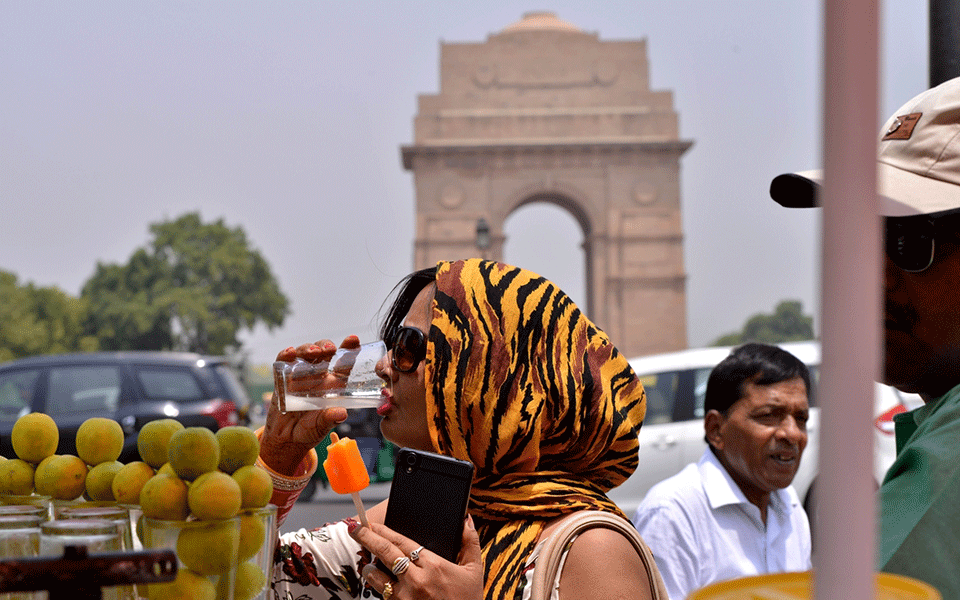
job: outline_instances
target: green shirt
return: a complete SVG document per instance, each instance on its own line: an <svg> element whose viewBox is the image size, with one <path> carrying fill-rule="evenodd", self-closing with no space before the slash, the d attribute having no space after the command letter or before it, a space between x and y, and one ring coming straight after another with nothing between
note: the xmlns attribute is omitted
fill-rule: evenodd
<svg viewBox="0 0 960 600"><path fill-rule="evenodd" d="M960 598L960 385L941 397L915 410L894 417L898 456L887 473L879 493L880 515L880 530L878 567L881 571L914 577L937 587L945 599Z"/></svg>

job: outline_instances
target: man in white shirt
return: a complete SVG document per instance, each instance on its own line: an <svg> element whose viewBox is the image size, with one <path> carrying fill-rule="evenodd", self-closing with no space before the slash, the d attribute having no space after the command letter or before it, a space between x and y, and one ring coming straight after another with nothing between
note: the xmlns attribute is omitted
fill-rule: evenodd
<svg viewBox="0 0 960 600"><path fill-rule="evenodd" d="M788 352L772 345L750 343L736 348L712 370L706 390L704 425L708 446L700 460L651 488L637 509L633 522L653 552L671 600L683 600L691 592L713 582L759 574L811 569L811 543L809 523L795 491L790 487L807 441L809 373L805 364Z"/></svg>

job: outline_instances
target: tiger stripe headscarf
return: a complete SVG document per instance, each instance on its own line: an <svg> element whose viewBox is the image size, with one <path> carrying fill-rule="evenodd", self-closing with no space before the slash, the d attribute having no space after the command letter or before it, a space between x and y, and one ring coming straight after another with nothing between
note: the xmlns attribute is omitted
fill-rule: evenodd
<svg viewBox="0 0 960 600"><path fill-rule="evenodd" d="M624 481L637 468L638 434L646 409L644 389L626 360L606 337L555 284L529 271L495 262L474 259L438 264L425 368L428 425L437 451L475 463L476 469L470 508L479 533L485 565L485 595L488 600L516 598L523 568L546 521L581 508L623 513L604 493Z"/></svg>

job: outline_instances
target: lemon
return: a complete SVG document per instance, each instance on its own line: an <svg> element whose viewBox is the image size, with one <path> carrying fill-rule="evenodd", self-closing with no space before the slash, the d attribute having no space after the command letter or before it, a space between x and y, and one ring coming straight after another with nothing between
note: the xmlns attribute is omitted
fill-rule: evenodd
<svg viewBox="0 0 960 600"><path fill-rule="evenodd" d="M153 468L147 463L140 461L135 461L122 466L112 481L111 488L112 493L117 502L125 504L139 504L141 491L144 486L154 475Z"/></svg>
<svg viewBox="0 0 960 600"><path fill-rule="evenodd" d="M158 474L147 481L142 487L139 498L142 513L145 517L166 520L185 520L189 514L188 499L188 487L186 483L174 475Z"/></svg>
<svg viewBox="0 0 960 600"><path fill-rule="evenodd" d="M232 596L234 600L249 600L259 594L265 588L266 582L266 576L263 570L257 564L250 562L245 562L238 565L233 581L234 583L234 592ZM229 591L226 584L231 580L223 577L218 584L218 596L221 598L229 597Z"/></svg>
<svg viewBox="0 0 960 600"><path fill-rule="evenodd" d="M199 520L215 520L231 518L237 514L241 505L241 488L235 479L229 475L220 471L213 471L200 476L190 485L188 495L188 504L192 515Z"/></svg>
<svg viewBox="0 0 960 600"><path fill-rule="evenodd" d="M50 457L48 461L41 462L42 470L39 465L35 477L36 486L40 493L59 500L75 500L83 494L86 488L86 478L89 470L85 462L77 456L65 454Z"/></svg>
<svg viewBox="0 0 960 600"><path fill-rule="evenodd" d="M255 465L249 465L237 469L232 475L239 485L241 490L241 508L262 508L269 503L273 493L273 484L272 479L268 473L260 467Z"/></svg>
<svg viewBox="0 0 960 600"><path fill-rule="evenodd" d="M259 441L254 431L247 427L241 426L229 426L219 429L215 434L220 447L220 453L219 470L231 474L241 467L255 464L259 451Z"/></svg>
<svg viewBox="0 0 960 600"><path fill-rule="evenodd" d="M88 419L81 424L77 431L76 438L77 455L88 465L95 466L105 462L117 461L122 451L124 442L124 433L119 423L109 418L96 417Z"/></svg>
<svg viewBox="0 0 960 600"><path fill-rule="evenodd" d="M172 434L169 440L168 459L173 469L180 478L190 482L205 473L217 470L220 459L219 443L214 433L207 428L199 427L187 427Z"/></svg>
<svg viewBox="0 0 960 600"><path fill-rule="evenodd" d="M35 467L30 463L21 459L14 459L0 462L0 493L16 495L29 495L34 491Z"/></svg>
<svg viewBox="0 0 960 600"><path fill-rule="evenodd" d="M136 531L137 539L141 541L145 539L144 524L146 517L141 512L140 516L136 519Z"/></svg>
<svg viewBox="0 0 960 600"><path fill-rule="evenodd" d="M168 449L170 437L177 431L184 429L182 423L173 419L158 419L147 423L141 428L137 438L137 446L141 459L155 469L159 469L163 465L168 462Z"/></svg>
<svg viewBox="0 0 960 600"><path fill-rule="evenodd" d="M256 514L249 514L241 512L240 517L240 533L238 555L239 561L245 561L255 556L263 546L265 541L266 529L263 516Z"/></svg>
<svg viewBox="0 0 960 600"><path fill-rule="evenodd" d="M216 600L217 596L215 587L207 577L190 571L186 569L179 569L174 582L147 585L148 596L150 600Z"/></svg>
<svg viewBox="0 0 960 600"><path fill-rule="evenodd" d="M52 464L59 455L54 454L46 458L37 465L34 476L35 490L38 495L47 496L52 496L53 489L52 485L56 480L55 476L49 474L52 468Z"/></svg>
<svg viewBox="0 0 960 600"><path fill-rule="evenodd" d="M193 526L185 528L180 532L176 544L176 553L181 562L189 569L203 575L217 575L228 573L236 564L239 539L239 532L235 520L227 521L195 521Z"/></svg>
<svg viewBox="0 0 960 600"><path fill-rule="evenodd" d="M54 420L48 415L41 413L32 413L19 417L12 428L11 437L11 442L17 457L27 462L38 464L45 458L54 454L59 443L59 430Z"/></svg>
<svg viewBox="0 0 960 600"><path fill-rule="evenodd" d="M116 500L112 489L112 485L118 472L124 467L123 463L116 461L98 463L88 471L85 482L85 486L87 495L91 500L100 501L111 501Z"/></svg>

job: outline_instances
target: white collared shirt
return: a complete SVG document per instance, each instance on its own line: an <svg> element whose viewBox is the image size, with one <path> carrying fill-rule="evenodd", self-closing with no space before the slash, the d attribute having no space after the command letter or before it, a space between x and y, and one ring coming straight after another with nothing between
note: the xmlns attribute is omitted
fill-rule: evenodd
<svg viewBox="0 0 960 600"><path fill-rule="evenodd" d="M811 566L811 539L808 519L792 486L771 493L765 526L758 508L749 501L708 447L697 463L687 465L682 471L651 488L635 513L633 522L652 551L664 580L671 600L683 600L693 591L714 582L757 574L809 570Z"/></svg>

